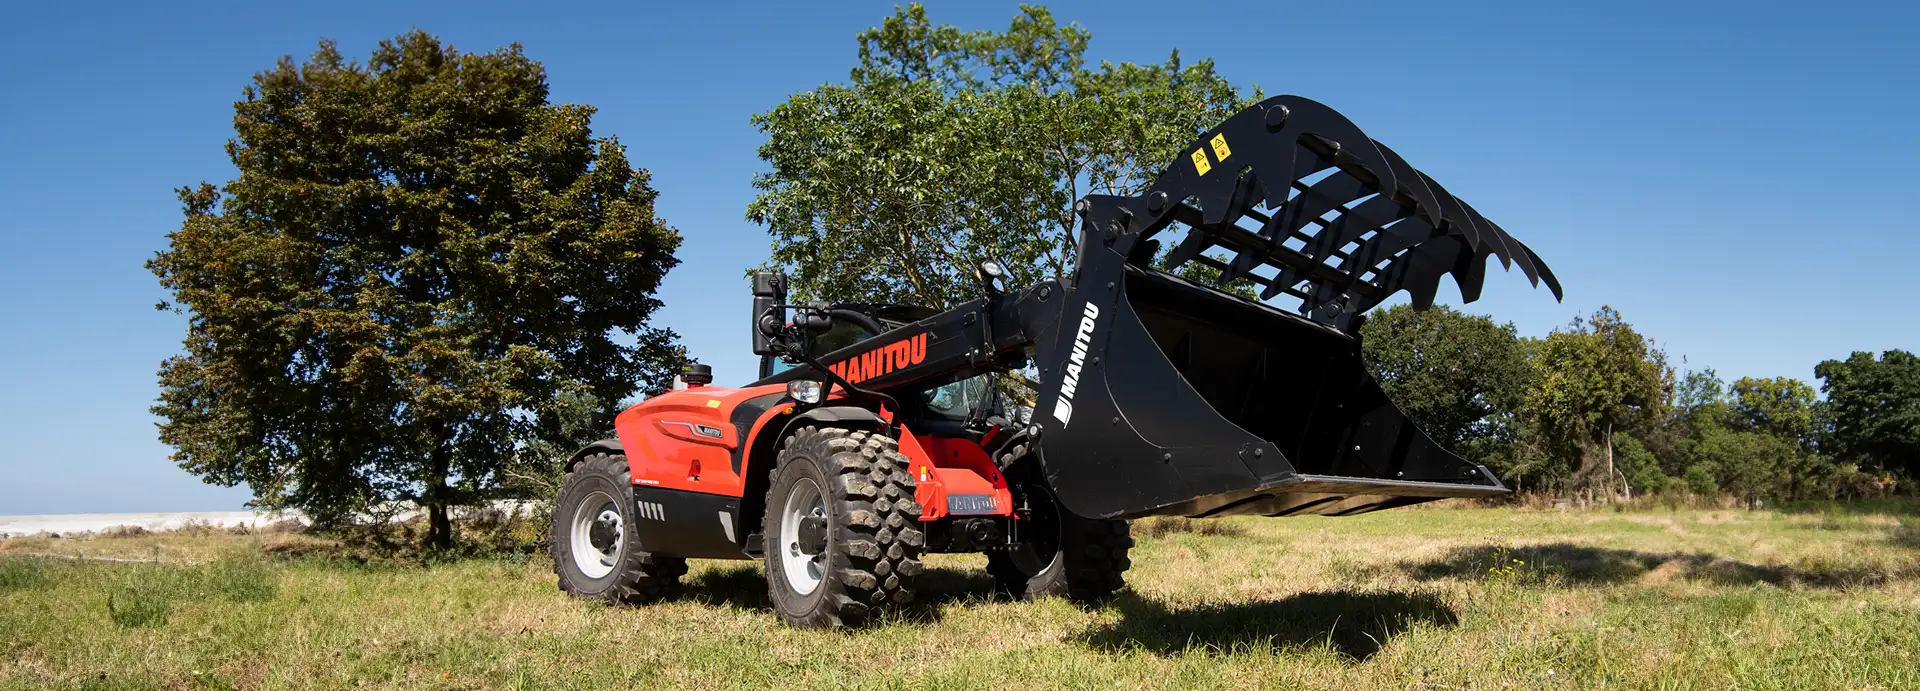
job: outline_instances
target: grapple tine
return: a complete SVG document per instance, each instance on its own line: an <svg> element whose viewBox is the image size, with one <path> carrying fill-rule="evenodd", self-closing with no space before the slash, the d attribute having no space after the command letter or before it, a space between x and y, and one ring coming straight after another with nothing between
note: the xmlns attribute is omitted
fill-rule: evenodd
<svg viewBox="0 0 1920 691"><path fill-rule="evenodd" d="M1518 242L1505 233L1504 229L1492 222L1483 218L1481 228L1489 229L1498 235L1501 239L1507 254L1499 255L1505 267L1517 265L1533 287L1539 287L1538 271L1534 266L1532 260L1527 254L1518 250Z"/></svg>
<svg viewBox="0 0 1920 691"><path fill-rule="evenodd" d="M1432 239L1399 255L1388 265L1381 285L1384 295L1389 296L1400 290L1407 290L1416 309L1430 308L1436 296L1440 278L1453 270L1464 243L1456 237L1446 236Z"/></svg>
<svg viewBox="0 0 1920 691"><path fill-rule="evenodd" d="M1523 250L1538 270L1541 280L1545 282L1558 302L1564 299L1561 285L1550 269L1529 246L1516 240L1515 244Z"/></svg>
<svg viewBox="0 0 1920 691"><path fill-rule="evenodd" d="M1498 226L1384 145L1370 138L1347 118L1312 100L1281 95L1243 111L1206 133L1152 184L1145 199L1158 199L1156 217L1180 220L1187 233L1163 261L1168 269L1197 260L1217 268L1216 287L1246 278L1258 285L1261 301L1286 295L1300 297L1299 313L1343 329L1358 312L1387 298L1388 263L1395 262L1403 274L1418 265L1420 281L1410 284L1405 276L1393 280L1393 288L1423 291L1429 265L1447 267L1469 302L1479 296L1484 282L1484 255L1495 256L1509 271L1516 263L1534 286L1543 278L1541 262ZM1146 227L1134 220L1142 247L1161 226ZM1418 245L1451 235L1459 242L1423 250ZM1275 268L1271 279L1253 273L1261 264ZM1231 258L1207 259L1216 248L1232 253Z"/></svg>
<svg viewBox="0 0 1920 691"><path fill-rule="evenodd" d="M1479 231L1481 242L1472 249L1483 254L1490 253L1498 256L1501 260L1504 268L1512 268L1508 255L1511 251L1507 248L1505 234L1490 227L1490 222L1482 216L1469 204L1455 197L1456 202Z"/></svg>
<svg viewBox="0 0 1920 691"><path fill-rule="evenodd" d="M1323 263L1334 255L1335 251L1369 232L1378 230L1405 217L1410 211L1384 195L1376 195L1352 207L1337 220L1334 225L1315 236L1315 240L1309 247L1311 261L1315 264ZM1289 266L1282 274L1287 288L1303 278L1299 267ZM1343 292L1351 287L1352 281L1341 281L1339 290ZM1339 269L1346 273L1354 266L1343 262ZM1358 264L1359 271L1365 271L1370 264ZM1270 295L1263 294L1262 299L1270 299Z"/></svg>
<svg viewBox="0 0 1920 691"><path fill-rule="evenodd" d="M1206 250L1212 247L1214 243L1213 239L1203 230L1198 227L1190 230L1185 238L1170 252L1165 261L1168 268L1178 267L1198 257Z"/></svg>
<svg viewBox="0 0 1920 691"><path fill-rule="evenodd" d="M1426 185L1429 178L1413 168L1390 147L1376 142L1377 147L1388 164L1395 172L1400 185L1396 188L1383 188L1383 193L1393 196L1406 195L1415 207L1414 212L1425 217L1432 226L1439 227L1443 224L1442 209L1438 195Z"/></svg>
<svg viewBox="0 0 1920 691"><path fill-rule="evenodd" d="M1284 223L1279 229L1279 238L1300 231L1312 221L1321 217L1328 212L1374 193L1367 185L1342 170L1328 176L1304 190L1283 208Z"/></svg>
<svg viewBox="0 0 1920 691"><path fill-rule="evenodd" d="M1462 303L1474 303L1480 298L1486 272L1488 255L1463 246L1456 258L1456 265L1450 272L1454 277L1462 296Z"/></svg>
<svg viewBox="0 0 1920 691"><path fill-rule="evenodd" d="M1470 214L1463 208L1458 200L1434 180L1422 173L1421 178L1434 193L1439 200L1440 206L1445 223L1434 226L1450 235L1457 235L1465 239L1469 247L1478 248L1482 246L1483 242Z"/></svg>

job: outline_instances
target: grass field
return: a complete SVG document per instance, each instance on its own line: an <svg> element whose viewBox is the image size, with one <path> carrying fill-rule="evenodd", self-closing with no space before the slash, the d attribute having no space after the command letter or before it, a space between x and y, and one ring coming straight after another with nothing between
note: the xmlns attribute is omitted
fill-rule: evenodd
<svg viewBox="0 0 1920 691"><path fill-rule="evenodd" d="M1920 511L1888 505L1827 507L1803 512L1725 510L1543 511L1511 509L1413 509L1357 517L1139 522L1129 592L1110 605L1087 611L1061 601L1013 602L995 598L976 556L932 556L918 607L876 628L852 633L788 630L770 613L758 568L743 562L696 562L683 600L639 608L606 608L566 598L541 557L467 559L429 566L338 559L323 541L300 535L182 534L0 541L0 688L659 688L778 687L1487 689L1494 688L1920 689Z"/></svg>

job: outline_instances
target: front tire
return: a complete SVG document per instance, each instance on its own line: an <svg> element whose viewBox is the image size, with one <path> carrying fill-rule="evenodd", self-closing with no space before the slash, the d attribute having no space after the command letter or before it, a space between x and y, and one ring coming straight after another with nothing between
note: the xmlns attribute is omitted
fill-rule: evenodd
<svg viewBox="0 0 1920 691"><path fill-rule="evenodd" d="M881 610L912 601L914 578L922 569L917 557L925 539L918 522L922 510L913 498L915 484L907 471L908 462L891 438L867 431L806 426L786 438L770 483L763 526L765 567L771 599L783 620L796 628L857 627L869 622Z"/></svg>
<svg viewBox="0 0 1920 691"><path fill-rule="evenodd" d="M1030 600L1042 597L1062 597L1081 604L1092 604L1107 600L1124 587L1123 573L1132 566L1127 552L1134 544L1127 521L1083 518L1068 511L1043 490L1034 490L1029 494L1036 500L1020 544L1007 550L988 553L987 570L1001 590L1014 598Z"/></svg>
<svg viewBox="0 0 1920 691"><path fill-rule="evenodd" d="M610 604L641 604L669 597L678 591L680 577L686 573L685 559L644 552L633 526L636 508L627 458L620 454L596 453L581 460L565 477L557 498L551 527L550 552L561 590L577 597L600 600Z"/></svg>

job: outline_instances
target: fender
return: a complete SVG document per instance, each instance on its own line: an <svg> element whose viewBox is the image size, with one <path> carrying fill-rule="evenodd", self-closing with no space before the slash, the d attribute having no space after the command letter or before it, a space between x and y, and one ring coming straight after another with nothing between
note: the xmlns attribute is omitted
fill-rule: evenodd
<svg viewBox="0 0 1920 691"><path fill-rule="evenodd" d="M737 521L737 535L746 536L754 533L759 529L765 510L765 498L770 485L770 476L780 440L799 425L810 423L838 426L852 426L875 430L885 429L885 421L874 411L856 406L841 405L816 407L796 415L790 415L791 406L780 406L766 412L766 421L742 443L745 459L741 474L745 484ZM748 544L744 552L755 558L759 558L757 542Z"/></svg>
<svg viewBox="0 0 1920 691"><path fill-rule="evenodd" d="M823 406L814 408L797 416L795 420L807 420L836 425L847 424L870 425L877 429L885 424L884 420L875 412L866 408L855 406Z"/></svg>
<svg viewBox="0 0 1920 691"><path fill-rule="evenodd" d="M579 462L588 456L597 453L625 454L622 442L617 438L609 438L594 442L582 448L567 459L562 468L563 472L571 472Z"/></svg>

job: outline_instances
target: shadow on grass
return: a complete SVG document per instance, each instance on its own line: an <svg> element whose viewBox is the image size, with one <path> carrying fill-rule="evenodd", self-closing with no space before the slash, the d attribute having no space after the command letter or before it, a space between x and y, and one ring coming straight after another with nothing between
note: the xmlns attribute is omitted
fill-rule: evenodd
<svg viewBox="0 0 1920 691"><path fill-rule="evenodd" d="M1324 646L1356 661L1365 660L1378 652L1396 636L1420 624L1451 628L1459 622L1455 611L1431 594L1394 592L1316 592L1299 594L1283 599L1174 609L1128 592L1113 603L1122 615L1117 622L1083 633L1080 641L1096 649L1112 652L1140 649L1164 656L1178 655L1197 648L1229 653L1268 645L1276 648Z"/></svg>
<svg viewBox="0 0 1920 691"><path fill-rule="evenodd" d="M915 600L901 614L909 621L931 622L940 619L942 606L956 601L988 599L997 595L993 578L979 570L929 567L918 576L915 588ZM771 612L773 607L768 590L768 583L760 570L752 566L739 565L710 569L687 581L683 596L694 601L761 612Z"/></svg>
<svg viewBox="0 0 1920 691"><path fill-rule="evenodd" d="M1803 568L1781 565L1756 565L1702 553L1656 553L1557 543L1516 547L1486 546L1459 549L1437 561L1402 565L1408 574L1421 581L1446 578L1487 579L1518 575L1526 580L1555 580L1572 585L1608 585L1640 580L1659 570L1665 575L1735 586L1759 583L1833 589L1883 584L1901 575L1884 569L1827 567Z"/></svg>

